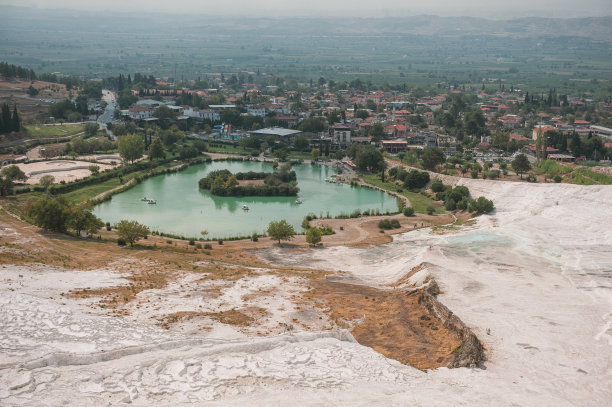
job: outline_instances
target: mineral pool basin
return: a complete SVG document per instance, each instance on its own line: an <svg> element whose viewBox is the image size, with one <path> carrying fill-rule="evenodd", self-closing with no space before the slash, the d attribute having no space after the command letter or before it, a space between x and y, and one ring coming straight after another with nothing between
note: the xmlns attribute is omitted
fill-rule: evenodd
<svg viewBox="0 0 612 407"><path fill-rule="evenodd" d="M124 219L137 221L149 227L151 231L156 231L185 237L201 238L203 229L209 233L204 237L217 239L265 233L269 222L285 219L300 233L303 218L309 214L334 217L343 213L348 214L358 209L385 212L397 212L397 199L391 195L368 188L325 182L335 171L332 167L317 165L294 165L300 191L297 197L220 197L211 195L209 191L199 189L198 181L213 170L227 169L234 173L238 172L257 171L273 172L272 164L259 162L216 161L211 163L195 165L177 173L155 176L122 193L113 196L111 200L97 205L93 212L104 221L114 224ZM156 200L157 204L148 204L142 197ZM242 205L247 205L250 210L243 210ZM301 200L301 204L296 203L297 198Z"/></svg>

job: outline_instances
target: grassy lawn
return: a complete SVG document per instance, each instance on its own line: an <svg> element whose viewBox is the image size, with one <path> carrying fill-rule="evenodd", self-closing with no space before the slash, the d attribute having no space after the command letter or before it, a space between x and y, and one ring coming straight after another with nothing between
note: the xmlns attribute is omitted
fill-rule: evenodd
<svg viewBox="0 0 612 407"><path fill-rule="evenodd" d="M416 213L427 213L427 207L431 205L436 208L435 214L441 214L445 213L444 208L438 203L432 199L421 194L405 190L393 182L382 182L379 175L373 174L365 174L361 176L365 182L388 191L396 192L408 198ZM398 189L402 189L401 193Z"/></svg>
<svg viewBox="0 0 612 407"><path fill-rule="evenodd" d="M2 199L1 205L7 209L11 212L19 216L24 216L24 209L26 205L29 200L36 201L39 197L43 196L43 192L30 192L32 193L21 194L8 197Z"/></svg>
<svg viewBox="0 0 612 407"><path fill-rule="evenodd" d="M119 179L117 176L97 184L89 185L83 187L63 194L70 201L77 203L83 202L113 188L120 186ZM123 184L125 184L137 176L143 176L148 171L136 171L123 176ZM164 170L180 164L176 162L168 162L157 167L152 171L156 172L160 172Z"/></svg>
<svg viewBox="0 0 612 407"><path fill-rule="evenodd" d="M85 202L85 201L98 195L106 191L116 187L120 185L118 178L115 177L98 184L89 185L67 193L63 194L67 199L75 203ZM123 178L128 179L128 175Z"/></svg>
<svg viewBox="0 0 612 407"><path fill-rule="evenodd" d="M581 185L593 185L597 184L608 185L612 185L612 177L607 175L595 172L583 167L577 169L572 172L572 182Z"/></svg>
<svg viewBox="0 0 612 407"><path fill-rule="evenodd" d="M312 156L311 152L305 152L291 151L287 158L290 160L311 160Z"/></svg>
<svg viewBox="0 0 612 407"><path fill-rule="evenodd" d="M65 124L63 125L54 126L32 125L28 125L24 126L27 136L31 138L45 138L60 137L71 136L84 131L84 124Z"/></svg>
<svg viewBox="0 0 612 407"><path fill-rule="evenodd" d="M251 155L252 149L246 149L239 145L219 144L214 142L207 142L208 151L212 153L238 154L241 155Z"/></svg>

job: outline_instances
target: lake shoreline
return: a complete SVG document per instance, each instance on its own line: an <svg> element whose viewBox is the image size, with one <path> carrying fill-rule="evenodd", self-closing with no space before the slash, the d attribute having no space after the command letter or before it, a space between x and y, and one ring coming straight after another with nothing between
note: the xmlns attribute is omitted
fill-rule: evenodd
<svg viewBox="0 0 612 407"><path fill-rule="evenodd" d="M208 231L206 238L213 240L249 237L256 233L263 236L269 222L285 219L299 232L304 216L310 215L318 218L339 217L346 218L356 212L378 215L397 213L397 199L386 192L343 184L323 182L335 172L331 166L323 164L302 164L293 168L297 173L300 191L297 196L289 197L246 196L234 197L218 196L198 188L198 180L210 171L226 168L233 172L269 170L272 163L255 160L237 160L233 157L215 157L213 162L190 166L175 174L155 176L133 186L127 191L122 190L109 201L97 205L93 212L105 222L115 223L123 219L135 220L147 226L156 233L193 240L201 239L201 230ZM157 201L155 205L143 205L143 197Z"/></svg>

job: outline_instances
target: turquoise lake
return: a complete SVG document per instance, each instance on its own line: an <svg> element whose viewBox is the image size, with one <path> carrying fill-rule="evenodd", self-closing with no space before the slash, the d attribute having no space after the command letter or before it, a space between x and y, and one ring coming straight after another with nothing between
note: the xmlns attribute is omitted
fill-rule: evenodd
<svg viewBox="0 0 612 407"><path fill-rule="evenodd" d="M319 217L329 215L333 217L342 213L350 213L357 209L396 212L397 208L396 198L382 192L360 187L324 182L336 171L331 167L317 165L299 165L294 167L300 190L298 197L303 203L297 205L295 197L220 197L211 195L209 191L199 189L197 182L212 170L227 169L234 173L250 171L273 172L272 163L216 161L211 163L196 165L178 173L152 177L123 193L113 196L111 200L96 206L94 213L104 221L113 224L123 219L134 220L146 225L152 230L179 235L200 238L202 229L209 231L208 238L226 238L232 236L249 236L255 232L264 233L270 221L287 220L300 233L303 218L310 213ZM140 200L144 197L157 200L155 205ZM242 205L248 205L249 211L242 210Z"/></svg>

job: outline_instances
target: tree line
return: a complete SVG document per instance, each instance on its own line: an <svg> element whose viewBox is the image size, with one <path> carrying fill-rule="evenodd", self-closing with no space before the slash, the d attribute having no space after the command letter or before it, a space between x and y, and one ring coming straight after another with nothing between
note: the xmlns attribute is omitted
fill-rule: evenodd
<svg viewBox="0 0 612 407"><path fill-rule="evenodd" d="M211 172L205 177L199 180L199 188L210 190L211 194L221 196L296 196L299 191L297 186L296 175L294 171L282 170L276 173L243 173L233 174L228 170L217 170ZM264 179L264 185L251 185L239 186L238 179Z"/></svg>
<svg viewBox="0 0 612 407"><path fill-rule="evenodd" d="M9 64L6 62L0 62L0 73L4 78L9 79L17 78L29 80L35 80L36 76L35 72L31 69L24 68L20 66Z"/></svg>

